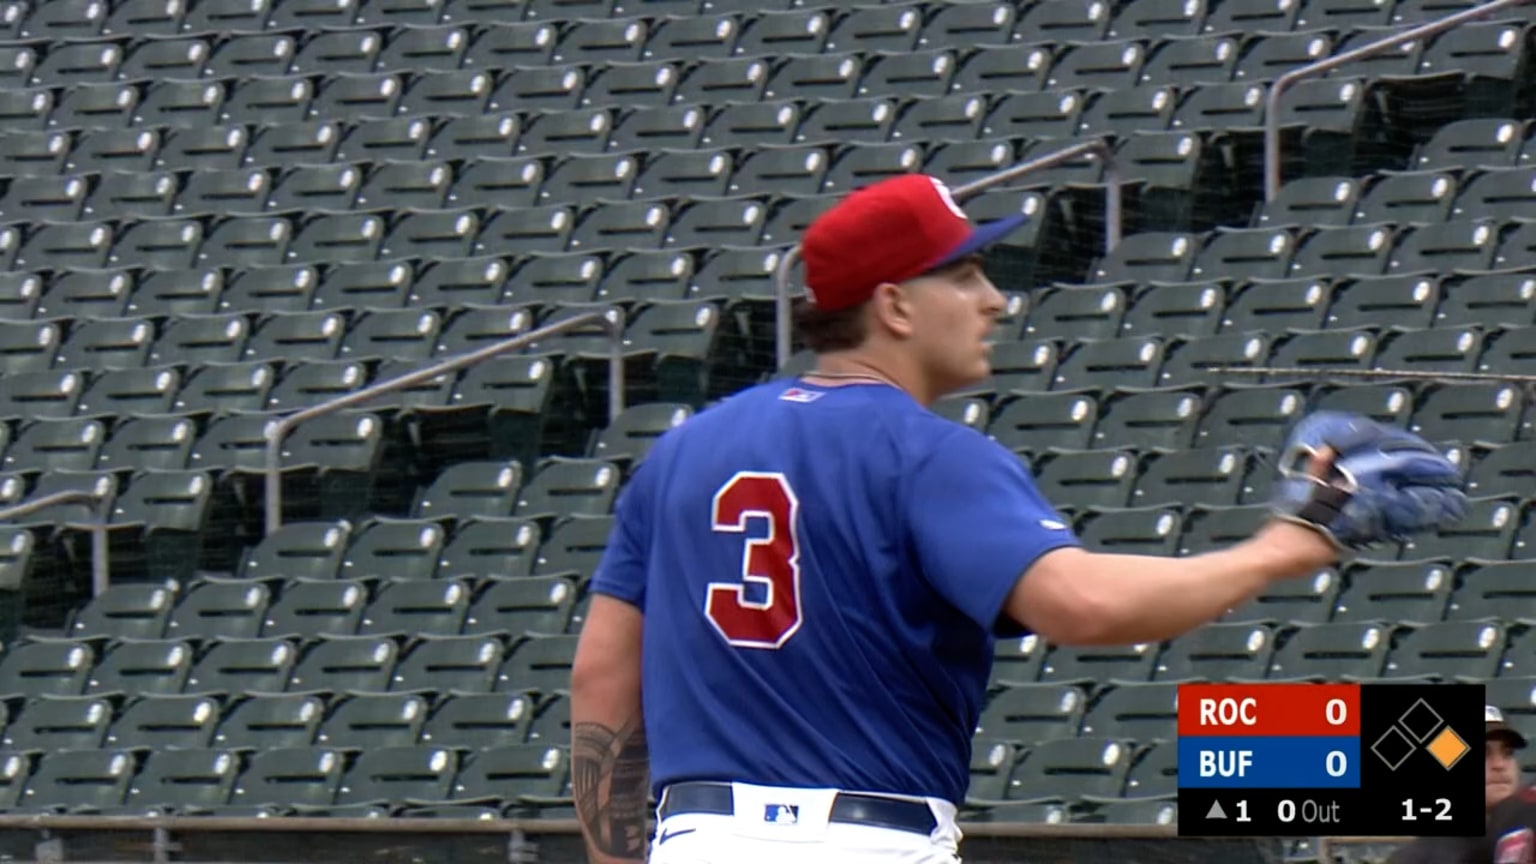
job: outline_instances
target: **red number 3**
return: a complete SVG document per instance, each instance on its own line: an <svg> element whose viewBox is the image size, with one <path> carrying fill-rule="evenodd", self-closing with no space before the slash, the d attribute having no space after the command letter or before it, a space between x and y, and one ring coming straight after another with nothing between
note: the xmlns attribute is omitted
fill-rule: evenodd
<svg viewBox="0 0 1536 864"><path fill-rule="evenodd" d="M709 583L705 610L707 617L731 646L776 649L782 647L801 625L799 553L797 531L798 501L784 476L777 473L739 472L718 491L713 502L713 531L744 534L752 517L767 520L766 537L746 540L740 581ZM763 584L767 593L762 602L747 601L745 591L746 582Z"/></svg>

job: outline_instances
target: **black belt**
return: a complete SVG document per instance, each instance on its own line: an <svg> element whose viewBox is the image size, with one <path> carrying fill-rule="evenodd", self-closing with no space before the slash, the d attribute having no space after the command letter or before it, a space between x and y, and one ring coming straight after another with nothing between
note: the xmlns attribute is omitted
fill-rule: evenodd
<svg viewBox="0 0 1536 864"><path fill-rule="evenodd" d="M835 823L857 824L898 830L925 835L931 834L938 824L928 803L867 795L840 792L835 796L828 821ZM659 818L664 819L674 815L693 813L735 815L733 790L729 784L710 782L683 782L669 785L665 788L659 810Z"/></svg>

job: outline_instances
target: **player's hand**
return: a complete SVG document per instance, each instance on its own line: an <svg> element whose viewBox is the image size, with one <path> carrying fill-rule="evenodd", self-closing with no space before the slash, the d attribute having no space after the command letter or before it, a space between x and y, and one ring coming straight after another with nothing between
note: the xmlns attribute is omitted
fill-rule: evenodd
<svg viewBox="0 0 1536 864"><path fill-rule="evenodd" d="M1271 505L1276 516L1317 531L1340 551L1400 540L1457 523L1465 514L1466 502L1461 471L1441 453L1417 435L1353 414L1322 411L1304 418L1293 431L1280 458L1278 483Z"/></svg>

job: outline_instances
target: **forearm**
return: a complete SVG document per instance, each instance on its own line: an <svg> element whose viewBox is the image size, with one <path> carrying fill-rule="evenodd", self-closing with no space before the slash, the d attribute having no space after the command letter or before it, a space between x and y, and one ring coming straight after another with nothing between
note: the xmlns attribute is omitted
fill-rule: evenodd
<svg viewBox="0 0 1536 864"><path fill-rule="evenodd" d="M649 837L649 756L643 720L639 660L639 619L636 610L605 597L597 597L579 645L571 679L571 762L573 797L590 859L595 864L633 864L646 861Z"/></svg>
<svg viewBox="0 0 1536 864"><path fill-rule="evenodd" d="M1047 564L1048 571L1039 586L1028 586L1012 600L1016 618L1053 643L1077 645L1111 645L1165 641L1214 620L1232 608L1255 598L1276 580L1307 575L1333 561L1333 551L1314 531L1278 522L1262 530L1253 539L1222 550L1181 558L1093 553L1072 550L1072 556ZM1036 576L1032 571L1022 582L1029 583Z"/></svg>
<svg viewBox="0 0 1536 864"><path fill-rule="evenodd" d="M1307 575L1328 564L1332 555L1320 554L1325 547L1312 531L1298 526L1278 524L1264 530L1252 540L1221 550L1183 558L1108 555L1101 586L1114 605L1112 616L1119 630L1117 642L1149 642L1170 639L1218 618L1230 609L1254 599L1275 581Z"/></svg>
<svg viewBox="0 0 1536 864"><path fill-rule="evenodd" d="M646 861L648 841L648 754L643 722L637 707L632 715L623 719L579 718L574 710L572 720L572 758L573 795L587 846L590 861L596 864L615 864Z"/></svg>

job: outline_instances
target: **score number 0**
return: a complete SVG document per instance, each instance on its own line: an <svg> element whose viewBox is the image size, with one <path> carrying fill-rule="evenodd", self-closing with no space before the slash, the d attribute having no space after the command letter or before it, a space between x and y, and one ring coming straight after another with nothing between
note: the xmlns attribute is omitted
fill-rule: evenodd
<svg viewBox="0 0 1536 864"><path fill-rule="evenodd" d="M1347 720L1347 705L1343 699L1333 698L1324 705L1325 719L1328 724L1335 726L1342 726ZM1343 751L1333 750L1325 755L1325 771L1332 777L1340 777L1347 773L1347 756ZM1282 823L1289 823L1295 820L1297 813L1296 803L1290 799L1281 799L1277 805L1277 816Z"/></svg>

